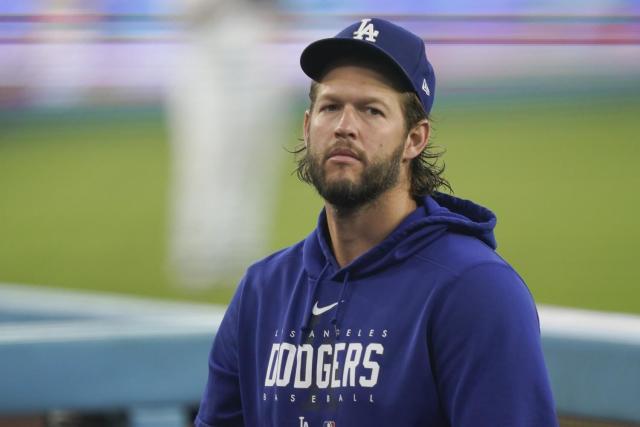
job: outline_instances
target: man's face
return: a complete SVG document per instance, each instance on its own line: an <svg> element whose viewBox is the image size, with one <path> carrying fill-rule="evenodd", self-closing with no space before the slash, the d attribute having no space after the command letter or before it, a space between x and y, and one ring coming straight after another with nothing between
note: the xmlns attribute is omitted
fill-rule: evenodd
<svg viewBox="0 0 640 427"><path fill-rule="evenodd" d="M401 165L404 155L406 133L400 101L400 94L388 85L380 74L370 69L350 65L335 67L323 78L318 87L316 100L312 110L305 114L304 128L310 177L319 194L333 206L351 209L367 204L398 184L402 172Z"/></svg>

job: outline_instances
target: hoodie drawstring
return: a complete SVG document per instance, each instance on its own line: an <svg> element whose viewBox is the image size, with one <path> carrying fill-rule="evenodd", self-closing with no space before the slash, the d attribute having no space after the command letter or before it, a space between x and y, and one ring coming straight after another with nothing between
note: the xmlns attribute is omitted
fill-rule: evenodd
<svg viewBox="0 0 640 427"><path fill-rule="evenodd" d="M309 280L312 282L310 291L307 294L303 314L304 312L303 322L300 328L302 332L308 331L310 327L310 323L312 312L312 305L317 292L318 285L323 278L326 272L331 264L327 262L321 271L318 277L314 280Z"/></svg>
<svg viewBox="0 0 640 427"><path fill-rule="evenodd" d="M333 318L332 317L331 322L334 325L334 329L339 330L340 328L342 317L344 313L344 309L342 307L346 305L347 301L345 300L349 298L350 293L347 292L347 288L349 285L349 273L347 270L345 273L341 291L339 295L338 302ZM338 341L340 338L338 334Z"/></svg>

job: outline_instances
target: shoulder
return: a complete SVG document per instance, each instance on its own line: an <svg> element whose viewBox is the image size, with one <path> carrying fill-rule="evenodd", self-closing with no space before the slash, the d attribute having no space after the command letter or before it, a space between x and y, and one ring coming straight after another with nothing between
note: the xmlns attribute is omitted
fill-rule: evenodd
<svg viewBox="0 0 640 427"><path fill-rule="evenodd" d="M435 304L434 313L445 313L450 310L462 314L483 316L482 311L489 311L498 316L503 315L507 317L520 314L523 310L537 319L532 295L524 281L511 265L486 244L472 236L457 233L447 232L430 246L415 255L420 261L430 264L430 268L439 270L441 279L435 289L431 302Z"/></svg>
<svg viewBox="0 0 640 427"><path fill-rule="evenodd" d="M490 264L498 264L510 267L508 263L494 251L494 249L475 237L463 234L447 231L443 236L424 248L416 254L417 258L423 261L431 264L456 276L477 265L489 263Z"/></svg>
<svg viewBox="0 0 640 427"><path fill-rule="evenodd" d="M533 296L524 281L510 265L498 257L498 259L485 259L466 264L464 268L460 269L450 276L448 280L439 283L428 303L432 325L439 325L438 329L457 333L461 336L471 336L481 331L501 335L506 330L520 329L522 334L536 339L539 334L539 321ZM451 326L456 331L450 330Z"/></svg>
<svg viewBox="0 0 640 427"><path fill-rule="evenodd" d="M282 297L291 291L291 287L297 282L300 276L304 272L303 263L303 252L304 240L291 246L275 252L264 258L253 263L246 271L244 276L241 281L237 291L237 298L244 301L259 300Z"/></svg>
<svg viewBox="0 0 640 427"><path fill-rule="evenodd" d="M282 274L301 265L304 242L304 240L293 245L277 251L255 262L247 269L246 278L253 280L267 276L268 277L277 274Z"/></svg>

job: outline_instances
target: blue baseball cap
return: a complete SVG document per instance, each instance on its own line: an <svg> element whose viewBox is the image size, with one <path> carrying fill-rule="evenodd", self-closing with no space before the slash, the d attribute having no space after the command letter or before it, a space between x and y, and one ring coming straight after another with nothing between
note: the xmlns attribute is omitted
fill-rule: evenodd
<svg viewBox="0 0 640 427"><path fill-rule="evenodd" d="M388 21L377 18L367 18L348 26L334 37L315 41L305 48L301 55L300 60L301 67L305 74L316 81L320 80L330 64L340 59L365 55L376 61L381 61L390 65L397 70L399 75L418 96L427 114L431 111L435 94L435 73L426 55L424 43L421 38L405 29Z"/></svg>

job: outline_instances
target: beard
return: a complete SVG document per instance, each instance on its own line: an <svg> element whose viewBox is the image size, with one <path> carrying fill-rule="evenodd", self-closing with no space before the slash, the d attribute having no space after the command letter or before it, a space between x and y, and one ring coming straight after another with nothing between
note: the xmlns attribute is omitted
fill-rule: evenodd
<svg viewBox="0 0 640 427"><path fill-rule="evenodd" d="M398 181L402 156L404 148L402 143L386 158L382 158L370 163L365 160L363 156L359 156L364 168L359 178L359 182L346 178L342 178L329 181L326 177L326 173L323 165L326 160L323 156L312 154L309 149L306 154L307 172L311 182L320 196L338 210L351 211L371 203L377 199L385 192L395 186Z"/></svg>

